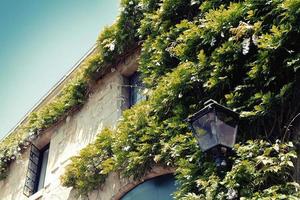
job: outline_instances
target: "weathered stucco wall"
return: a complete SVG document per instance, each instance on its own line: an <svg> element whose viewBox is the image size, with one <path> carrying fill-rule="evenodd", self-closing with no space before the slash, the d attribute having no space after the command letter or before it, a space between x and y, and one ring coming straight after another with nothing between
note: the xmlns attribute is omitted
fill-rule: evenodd
<svg viewBox="0 0 300 200"><path fill-rule="evenodd" d="M6 177L5 181L0 181L0 199L11 200L15 200L24 199L23 190L24 185L25 181L25 176L27 169L29 153L29 151L24 152L18 160L18 161L11 164L10 167L10 171L14 173L9 173L7 179Z"/></svg>
<svg viewBox="0 0 300 200"><path fill-rule="evenodd" d="M99 84L100 85L90 98L89 101L78 114L66 118L65 122L53 130L53 133L50 144L50 149L48 165L45 182L46 189L43 196L44 199L70 199L70 190L60 186L59 177L63 172L65 166L68 162L70 157L78 153L80 149L81 149L94 140L96 135L105 127L112 127L115 125L121 114L122 94L119 85L123 84L121 75L117 72L115 72L105 77Z"/></svg>
<svg viewBox="0 0 300 200"><path fill-rule="evenodd" d="M77 154L81 149L94 140L97 134L105 127L114 127L121 115L123 109L128 106L128 87L123 86L127 84L127 76L133 73L137 67L137 55L135 54L126 60L96 83L86 104L77 112L69 116L64 120L50 129L46 131L34 142L37 147L41 148L50 141L49 156L44 188L29 198L30 199L65 200L81 199L81 197L77 197L71 188L61 187L59 177L63 172L65 167L69 162L69 158ZM28 199L23 194L23 189L25 181L29 155L29 149L21 155L21 157L18 162L13 162L10 167L9 175L6 179L0 182L0 200L17 200ZM107 200L112 198L124 185L128 185L130 180L120 179L117 174L110 175L106 184L103 188L90 194L90 199L103 199Z"/></svg>

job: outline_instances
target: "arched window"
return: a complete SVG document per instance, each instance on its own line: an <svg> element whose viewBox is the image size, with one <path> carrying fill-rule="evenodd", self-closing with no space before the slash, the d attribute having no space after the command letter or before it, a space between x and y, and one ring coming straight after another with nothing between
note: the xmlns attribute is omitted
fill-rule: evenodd
<svg viewBox="0 0 300 200"><path fill-rule="evenodd" d="M148 180L141 184L136 187L123 196L120 200L172 200L172 194L176 189L174 176L170 174L171 175L165 175L161 176Z"/></svg>

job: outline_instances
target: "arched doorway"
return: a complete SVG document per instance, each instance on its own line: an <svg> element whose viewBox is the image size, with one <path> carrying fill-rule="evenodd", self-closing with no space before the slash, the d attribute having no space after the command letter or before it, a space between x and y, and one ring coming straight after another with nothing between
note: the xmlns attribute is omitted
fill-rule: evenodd
<svg viewBox="0 0 300 200"><path fill-rule="evenodd" d="M120 200L171 200L173 199L171 195L176 189L174 176L171 174L167 175L165 175L153 178L153 179L148 180L137 186L124 195Z"/></svg>

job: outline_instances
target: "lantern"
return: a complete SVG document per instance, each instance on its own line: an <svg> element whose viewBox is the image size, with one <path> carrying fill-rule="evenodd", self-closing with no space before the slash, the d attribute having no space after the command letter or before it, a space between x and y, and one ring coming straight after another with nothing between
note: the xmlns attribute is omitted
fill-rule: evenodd
<svg viewBox="0 0 300 200"><path fill-rule="evenodd" d="M188 118L186 121L190 123L192 129L195 136L200 147L203 152L211 151L218 167L223 165L227 165L226 160L226 154L228 151L228 149L232 149L233 145L235 144L238 126L239 114L219 104L213 100L209 100L205 103L205 107Z"/></svg>

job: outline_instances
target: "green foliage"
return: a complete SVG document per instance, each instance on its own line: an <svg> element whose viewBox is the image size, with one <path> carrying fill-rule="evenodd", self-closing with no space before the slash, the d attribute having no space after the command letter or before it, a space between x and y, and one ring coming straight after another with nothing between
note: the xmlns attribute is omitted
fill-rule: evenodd
<svg viewBox="0 0 300 200"><path fill-rule="evenodd" d="M79 155L71 158L71 164L66 167L64 176L61 177L61 179L63 186L70 187L77 189L79 193L84 194L96 188L100 184L104 183L105 179L110 171L114 168L114 162L112 158L112 151L111 147L113 138L112 137L112 133L109 129L104 129L101 134L97 137L96 141L86 147L80 151Z"/></svg>
<svg viewBox="0 0 300 200"><path fill-rule="evenodd" d="M78 106L84 103L86 98L85 94L86 92L86 83L82 81L75 81L68 84L67 85L56 99L48 104L36 113L33 113L29 116L30 124L29 130L32 132L37 133L37 132L47 128L56 122L69 110L75 106Z"/></svg>
<svg viewBox="0 0 300 200"><path fill-rule="evenodd" d="M65 117L68 113L82 105L86 100L89 90L89 85L98 77L94 75L109 65L114 64L123 53L129 51L136 46L137 38L138 37L136 33L138 23L134 20L143 13L136 11L140 9L136 1L127 1L125 0L121 2L124 10L114 25L105 29L100 35L97 42L97 48L83 63L78 71L68 83L66 83L61 92L55 98L35 112L30 114L27 120L22 124L12 133L0 142L0 180L4 179L8 172L8 167L11 161L14 161L29 145L31 140L33 140L45 130Z"/></svg>
<svg viewBox="0 0 300 200"><path fill-rule="evenodd" d="M155 165L174 167L177 172L177 179L180 183L175 197L179 199L234 199L236 195L241 199L299 199L299 186L292 180L294 152L290 143L275 143L276 139L293 139L285 136L285 127L293 116L300 111L299 96L299 78L300 50L298 45L300 33L299 29L300 5L298 1L281 0L267 1L246 0L242 1L214 1L180 0L176 1L144 0L122 1L122 20L128 16L129 26L136 30L129 30L131 38L126 42L137 41L142 42L139 70L147 87L148 100L143 102L124 112L123 117L113 134L112 153L114 168L108 167L106 171L117 170L127 177L140 178ZM232 169L222 178L216 174L215 166L200 152L183 119L203 106L203 102L210 98L214 99L241 113L241 119L239 133L239 144L235 146L236 154L231 158L234 162ZM119 36L129 37L117 27L112 27L108 30L110 37L103 33L103 47L107 47ZM247 139L265 138L243 144ZM118 42L117 46L124 50L123 42ZM109 52L108 48L100 51ZM272 141L273 144L264 141Z"/></svg>
<svg viewBox="0 0 300 200"><path fill-rule="evenodd" d="M31 113L25 123L21 124L15 131L3 140L0 144L0 180L5 178L8 172L7 168L12 160L13 161L19 157L24 150L29 146L30 142L34 139L46 129L60 120L65 117L68 112L77 107L82 105L85 102L87 93L87 81L83 77L81 72L77 74L76 78L72 79L69 83L65 85L60 93L54 100L47 104L36 112Z"/></svg>
<svg viewBox="0 0 300 200"><path fill-rule="evenodd" d="M286 127L290 121L300 110L300 78L299 74L300 62L300 0L214 0L208 1L190 0L124 0L121 3L121 13L115 24L107 28L101 33L97 42L97 51L83 64L81 72L68 84L60 95L36 113L13 134L0 144L0 178L4 177L10 162L28 145L30 138L36 136L63 117L72 107L83 104L89 87L98 72L115 63L125 54L142 43L139 71L147 88L148 99L125 111L122 119L114 131L105 130L99 134L96 142L83 149L78 156L74 157L66 169L66 173L62 178L62 182L65 186L77 188L80 193L85 194L104 183L107 174L113 171L119 171L123 176L141 178L155 165L171 167L176 168L176 175L179 185L175 197L179 199L299 199L299 185L292 181L294 152L293 147L288 141L294 139L287 134ZM217 176L214 164L200 152L183 119L203 106L204 102L211 97L241 114L238 143L235 147L236 155L232 155L233 167L224 177ZM283 143L274 142L278 139L284 139Z"/></svg>
<svg viewBox="0 0 300 200"><path fill-rule="evenodd" d="M118 169L122 169L126 175L131 176L129 175L141 176L148 170L149 170L153 163L153 157L156 155L157 147L159 140L156 136L158 132L152 132L151 129L153 129L153 121L148 121L149 110L149 106L144 105L136 106L133 112L126 112L124 113L122 121L118 127L116 135L118 135L118 138L113 146L114 153L117 161L117 165Z"/></svg>
<svg viewBox="0 0 300 200"><path fill-rule="evenodd" d="M273 145L267 142L260 140L248 141L245 145L237 144L234 149L237 155L232 156L233 165L231 170L226 173L224 178L220 178L216 173L213 164L202 158L197 165L185 162L181 162L179 168L177 169L179 185L179 189L176 194L177 199L184 199L188 200L193 199L300 199L299 185L292 180L294 169L293 161L296 156L292 143L285 144L283 143L277 142ZM194 184L185 184L190 181L194 181ZM198 170L189 170L195 168L198 167Z"/></svg>

